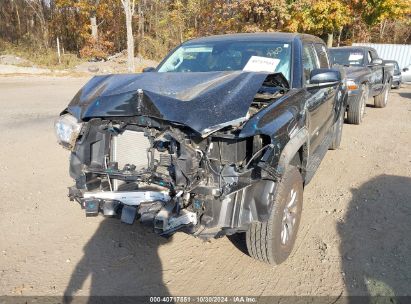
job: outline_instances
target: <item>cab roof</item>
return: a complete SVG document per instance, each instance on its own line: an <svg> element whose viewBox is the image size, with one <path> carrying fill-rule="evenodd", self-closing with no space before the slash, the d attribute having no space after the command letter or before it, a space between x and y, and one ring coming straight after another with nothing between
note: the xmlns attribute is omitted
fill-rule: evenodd
<svg viewBox="0 0 411 304"><path fill-rule="evenodd" d="M300 40L320 43L324 43L322 39L312 35L296 33L276 32L259 32L257 33L242 33L230 34L207 36L193 39L186 42L183 44L200 43L205 43L225 41L279 41L287 43L290 43L296 40Z"/></svg>
<svg viewBox="0 0 411 304"><path fill-rule="evenodd" d="M353 50L370 51L377 51L374 48L365 46L344 46L342 47L332 47L328 49L333 50L348 50L346 51Z"/></svg>

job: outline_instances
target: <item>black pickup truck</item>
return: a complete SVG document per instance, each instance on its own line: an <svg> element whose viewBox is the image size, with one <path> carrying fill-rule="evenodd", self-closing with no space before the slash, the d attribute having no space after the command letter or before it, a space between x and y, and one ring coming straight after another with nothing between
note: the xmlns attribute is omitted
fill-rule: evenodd
<svg viewBox="0 0 411 304"><path fill-rule="evenodd" d="M333 65L341 65L346 67L347 84L348 92L347 119L348 123L355 124L360 124L363 118L367 101L370 97L374 97L374 106L381 109L387 105L389 93L393 77L393 67L385 64L379 57L375 49L368 47L354 46L352 47L342 47L330 48L330 53Z"/></svg>
<svg viewBox="0 0 411 304"><path fill-rule="evenodd" d="M278 33L261 33L212 36L188 41L176 48L155 68L148 69L141 74L95 76L80 90L57 120L55 126L59 143L70 151L70 174L76 184L69 188L69 197L79 202L88 216L102 215L117 217L130 225L136 219L153 226L155 232L166 237L179 230L203 238L217 237L245 232L247 247L251 256L266 263L277 264L285 260L293 248L301 216L304 187L311 179L328 149L336 149L340 143L347 96L342 70L330 68L327 50L322 40L311 35Z"/></svg>

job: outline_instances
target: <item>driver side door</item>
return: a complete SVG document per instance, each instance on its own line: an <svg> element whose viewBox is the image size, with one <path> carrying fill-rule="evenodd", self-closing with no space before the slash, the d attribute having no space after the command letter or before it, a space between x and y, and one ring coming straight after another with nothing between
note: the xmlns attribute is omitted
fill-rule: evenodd
<svg viewBox="0 0 411 304"><path fill-rule="evenodd" d="M310 95L307 101L307 107L308 129L310 136L311 151L314 152L320 146L328 132L329 128L332 123L332 115L334 95L334 89L329 87L323 88L310 87L310 75L313 70L323 67L324 68L330 68L327 60L327 66L321 66L320 60L319 60L315 46L311 43L303 44L303 69L305 86Z"/></svg>

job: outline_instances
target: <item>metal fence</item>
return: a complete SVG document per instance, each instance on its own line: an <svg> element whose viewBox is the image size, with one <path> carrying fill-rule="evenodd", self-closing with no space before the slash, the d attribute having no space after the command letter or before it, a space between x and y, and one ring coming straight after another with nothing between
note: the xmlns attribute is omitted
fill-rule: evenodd
<svg viewBox="0 0 411 304"><path fill-rule="evenodd" d="M397 61L401 69L411 64L411 45L403 44L386 44L364 43L353 43L354 46L364 46L371 47L377 50L380 57L385 60L393 60Z"/></svg>

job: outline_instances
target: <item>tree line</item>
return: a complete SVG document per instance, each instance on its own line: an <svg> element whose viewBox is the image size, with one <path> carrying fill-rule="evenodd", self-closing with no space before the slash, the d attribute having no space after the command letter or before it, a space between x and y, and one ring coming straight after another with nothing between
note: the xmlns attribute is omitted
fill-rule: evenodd
<svg viewBox="0 0 411 304"><path fill-rule="evenodd" d="M185 40L205 35L240 32L281 31L310 33L321 37L331 45L349 45L353 42L411 43L411 0L180 0L0 0L0 40L16 45L40 50L56 47L57 37L63 51L74 53L83 58L103 58L127 48L127 39L135 44L129 43L129 53L136 52L147 58L158 59L165 55L169 50Z"/></svg>

